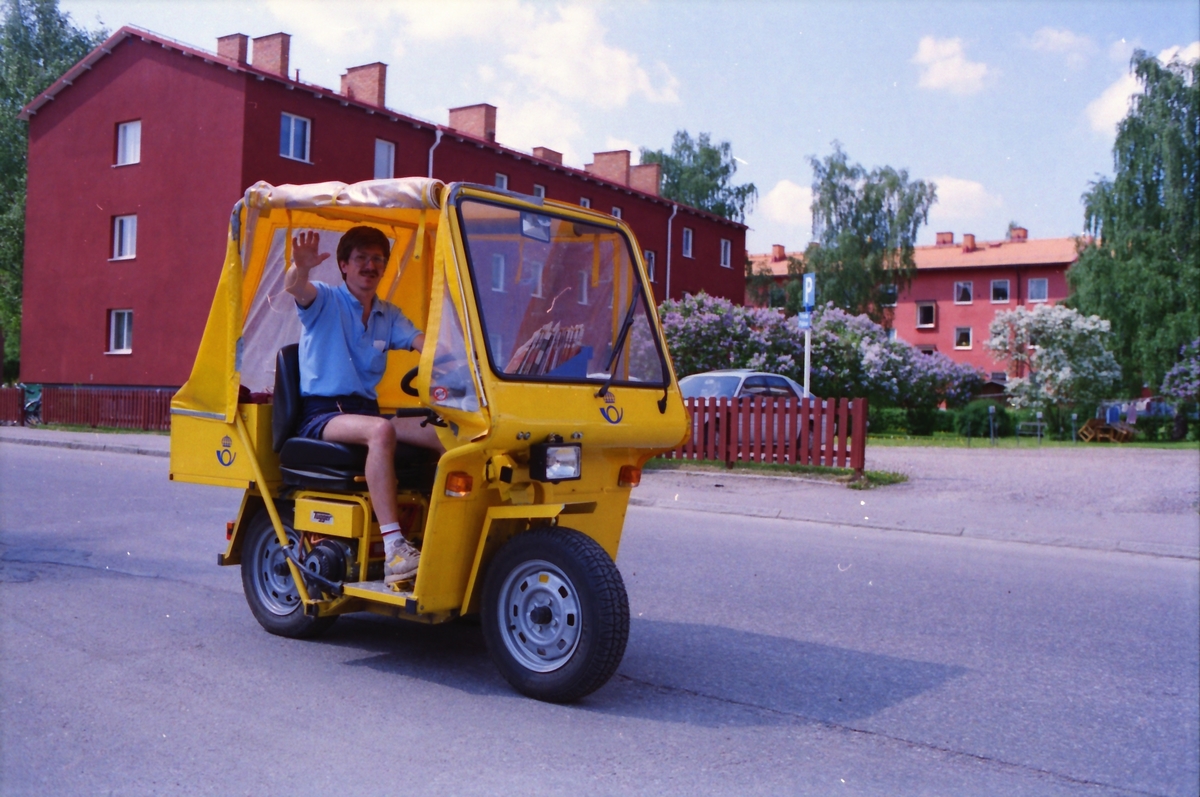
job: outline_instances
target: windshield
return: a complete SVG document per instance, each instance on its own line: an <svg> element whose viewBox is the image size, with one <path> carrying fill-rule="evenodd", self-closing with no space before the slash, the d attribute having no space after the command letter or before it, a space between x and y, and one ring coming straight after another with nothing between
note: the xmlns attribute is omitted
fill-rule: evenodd
<svg viewBox="0 0 1200 797"><path fill-rule="evenodd" d="M458 207L492 370L501 377L561 381L593 381L658 386L664 385L665 369L646 301L635 271L627 239L619 230L464 198ZM630 326L617 357L612 357L627 318Z"/></svg>
<svg viewBox="0 0 1200 797"><path fill-rule="evenodd" d="M741 378L737 376L717 376L700 374L687 377L680 380L679 386L684 398L734 398Z"/></svg>

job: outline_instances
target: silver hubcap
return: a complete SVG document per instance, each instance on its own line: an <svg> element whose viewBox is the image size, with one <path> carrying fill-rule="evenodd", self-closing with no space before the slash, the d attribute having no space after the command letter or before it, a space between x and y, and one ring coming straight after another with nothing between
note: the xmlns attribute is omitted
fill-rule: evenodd
<svg viewBox="0 0 1200 797"><path fill-rule="evenodd" d="M503 639L509 652L521 665L530 670L544 673L559 669L569 661L579 643L581 623L580 605L574 586L562 570L547 561L531 560L516 567L506 578L501 588L498 610Z"/></svg>
<svg viewBox="0 0 1200 797"><path fill-rule="evenodd" d="M265 534L260 537L252 556L244 565L254 567L252 583L259 603L272 613L279 616L290 615L300 604L300 599L290 572L284 552L273 530L269 534ZM292 529L284 528L294 546L298 543L298 535Z"/></svg>

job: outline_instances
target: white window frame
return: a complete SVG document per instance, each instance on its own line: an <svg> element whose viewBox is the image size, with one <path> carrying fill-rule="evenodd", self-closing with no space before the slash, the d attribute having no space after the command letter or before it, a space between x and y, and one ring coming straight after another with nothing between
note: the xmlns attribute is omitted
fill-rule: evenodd
<svg viewBox="0 0 1200 797"><path fill-rule="evenodd" d="M137 240L137 214L113 216L112 239L112 255L110 261L131 260L136 258Z"/></svg>
<svg viewBox="0 0 1200 797"><path fill-rule="evenodd" d="M997 383L1003 383L1007 382L1007 372L990 372L990 381Z"/></svg>
<svg viewBox="0 0 1200 797"><path fill-rule="evenodd" d="M897 340L897 332L895 328L890 328L886 330L886 339L889 341L893 341Z"/></svg>
<svg viewBox="0 0 1200 797"><path fill-rule="evenodd" d="M546 195L546 190L544 185L538 184L534 184L532 196L539 198L544 199Z"/></svg>
<svg viewBox="0 0 1200 797"><path fill-rule="evenodd" d="M395 152L396 146L393 142L383 139L375 138L374 179L391 179L395 177Z"/></svg>
<svg viewBox="0 0 1200 797"><path fill-rule="evenodd" d="M133 309L111 309L108 314L108 342L105 354L132 354L132 331ZM122 338L123 346L118 346L118 332Z"/></svg>
<svg viewBox="0 0 1200 797"><path fill-rule="evenodd" d="M1010 280L1006 279L993 279L991 282L991 304L1009 304L1011 297ZM996 295L997 286L1003 285L1005 296L1004 300L997 300Z"/></svg>
<svg viewBox="0 0 1200 797"><path fill-rule="evenodd" d="M721 239L720 258L720 265L725 268L731 268L732 254L732 242L728 239Z"/></svg>
<svg viewBox="0 0 1200 797"><path fill-rule="evenodd" d="M655 252L652 250L644 250L643 255L649 281L653 283L656 281L655 276Z"/></svg>
<svg viewBox="0 0 1200 797"><path fill-rule="evenodd" d="M612 209L611 214L614 218L621 219L622 217L622 209L617 206L613 206Z"/></svg>
<svg viewBox="0 0 1200 797"><path fill-rule="evenodd" d="M117 136L115 166L122 166L140 163L141 119L117 124Z"/></svg>
<svg viewBox="0 0 1200 797"><path fill-rule="evenodd" d="M682 227L681 256L688 258L693 258L693 229L688 227Z"/></svg>
<svg viewBox="0 0 1200 797"><path fill-rule="evenodd" d="M579 203L580 207L587 208L591 209L591 202L590 198L586 197L581 197Z"/></svg>
<svg viewBox="0 0 1200 797"><path fill-rule="evenodd" d="M589 286L591 275L590 269L584 269L579 271L580 279L580 295L576 302L580 305L589 305L588 296Z"/></svg>
<svg viewBox="0 0 1200 797"><path fill-rule="evenodd" d="M495 174L494 187L504 190L508 190L509 182L509 178L507 174L496 172Z"/></svg>
<svg viewBox="0 0 1200 797"><path fill-rule="evenodd" d="M954 303L960 305L966 305L973 304L973 280L957 281L954 283L953 294ZM970 298L964 301L960 299L960 291L964 286Z"/></svg>
<svg viewBox="0 0 1200 797"><path fill-rule="evenodd" d="M972 327L968 326L964 327L955 327L953 343L956 350L969 350L973 348L973 338ZM959 340L959 334L965 330L967 334L967 341L966 345L960 345Z"/></svg>
<svg viewBox="0 0 1200 797"><path fill-rule="evenodd" d="M491 290L495 292L505 293L506 262L504 254L500 253L492 253ZM497 275L499 279L497 282Z"/></svg>
<svg viewBox="0 0 1200 797"><path fill-rule="evenodd" d="M544 298L543 289L544 263L540 262L529 262L528 267L536 272L536 278L530 281L533 286L531 297L536 298Z"/></svg>
<svg viewBox="0 0 1200 797"><path fill-rule="evenodd" d="M283 143L281 139L281 147L280 156L288 159L305 163L311 163L311 146L312 120L308 118L286 112L281 112L281 132L285 120L289 120L288 151L282 151ZM295 136L294 127L297 120L305 124L302 158L294 152Z"/></svg>
<svg viewBox="0 0 1200 797"><path fill-rule="evenodd" d="M930 301L928 302L916 302L916 328L921 329L931 329L936 328L937 322L937 306L935 302ZM932 318L931 322L926 324L921 322L921 310L926 307L931 310Z"/></svg>
<svg viewBox="0 0 1200 797"><path fill-rule="evenodd" d="M1028 302L1033 303L1044 303L1048 301L1048 278L1031 278L1027 280ZM1034 289L1033 287L1035 283L1040 283L1042 296L1039 298L1034 298Z"/></svg>

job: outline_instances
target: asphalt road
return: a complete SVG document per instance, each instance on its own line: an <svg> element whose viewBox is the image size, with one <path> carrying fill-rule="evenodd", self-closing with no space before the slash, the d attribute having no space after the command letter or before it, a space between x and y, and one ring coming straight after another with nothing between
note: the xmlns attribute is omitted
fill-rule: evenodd
<svg viewBox="0 0 1200 797"><path fill-rule="evenodd" d="M488 661L477 627L458 624L428 628L367 615L344 618L319 642L285 641L262 632L243 603L238 570L214 565L239 497L234 491L168 483L164 458L0 444L0 793L6 795L327 794L1088 794L1194 795L1200 789L1200 566L1194 557L871 527L800 518L737 516L688 499L631 507L619 562L629 589L633 619L628 653L614 680L577 706L544 705L513 694ZM805 485L806 502L846 503L848 491L832 485ZM759 502L751 482L723 479L726 497L744 489ZM855 499L894 502L904 494L871 491ZM651 476L640 490L662 495L665 476ZM923 510L920 490L908 494L912 518Z"/></svg>

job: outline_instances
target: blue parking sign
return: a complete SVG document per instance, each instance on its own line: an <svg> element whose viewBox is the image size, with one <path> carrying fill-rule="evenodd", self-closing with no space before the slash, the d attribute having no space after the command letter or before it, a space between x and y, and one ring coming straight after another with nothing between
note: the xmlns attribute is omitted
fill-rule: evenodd
<svg viewBox="0 0 1200 797"><path fill-rule="evenodd" d="M802 304L806 309L811 310L815 304L815 274L809 273L802 274L802 285L803 291Z"/></svg>

